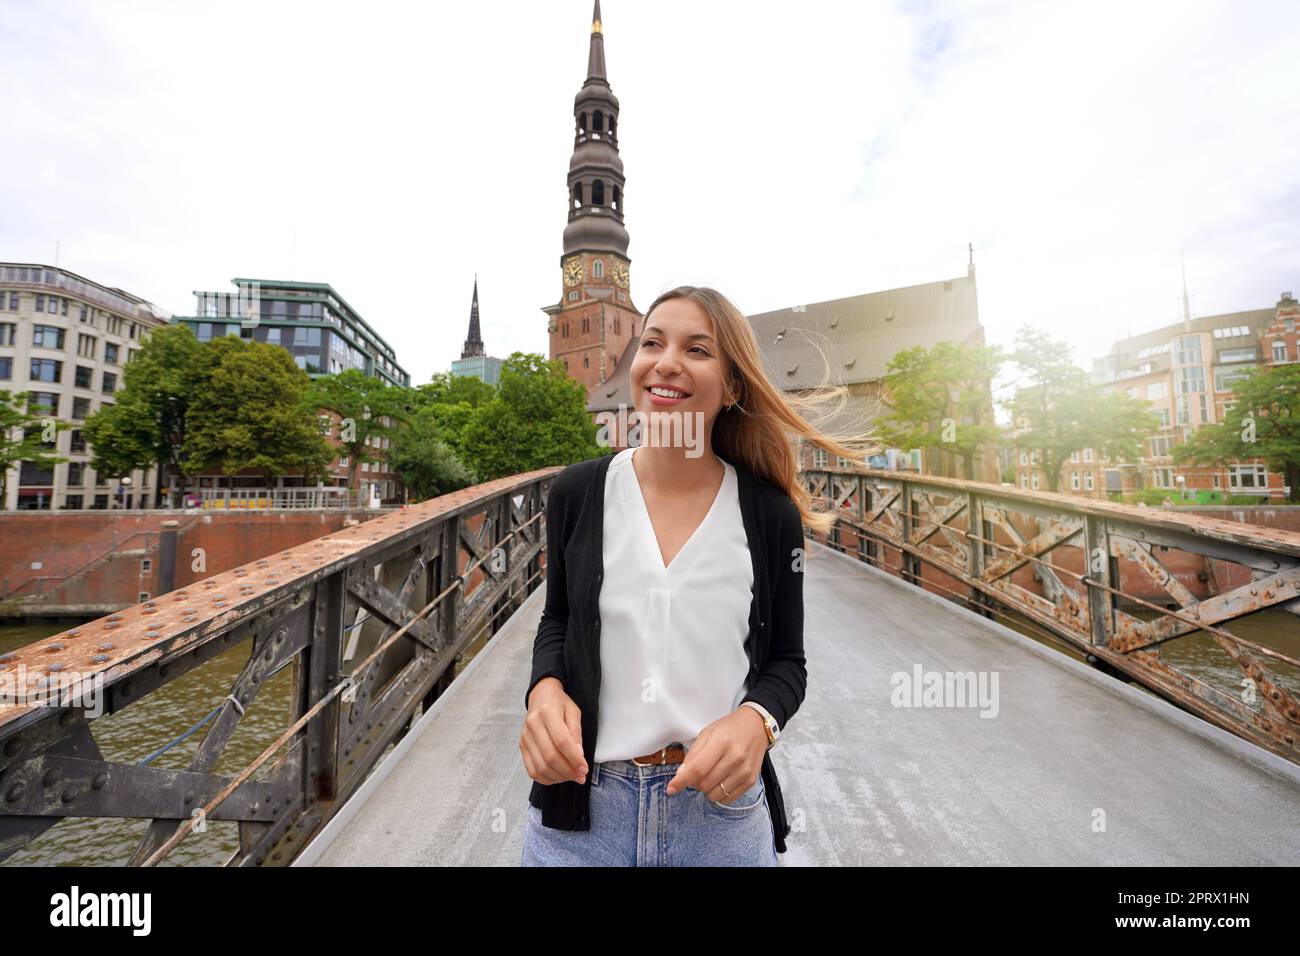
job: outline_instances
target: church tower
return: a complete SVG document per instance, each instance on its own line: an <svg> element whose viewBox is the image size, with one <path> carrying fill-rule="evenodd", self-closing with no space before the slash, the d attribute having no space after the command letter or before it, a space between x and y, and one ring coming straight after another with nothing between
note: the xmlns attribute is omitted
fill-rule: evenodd
<svg viewBox="0 0 1300 956"><path fill-rule="evenodd" d="M640 315L631 301L627 250L629 239L624 223L624 172L618 149L619 103L607 80L599 0L595 0L590 39L587 77L574 102L575 140L568 173L568 217L560 260L561 299L558 304L542 308L548 316L549 358L564 362L570 375L589 389L609 379L630 341L639 334Z"/></svg>

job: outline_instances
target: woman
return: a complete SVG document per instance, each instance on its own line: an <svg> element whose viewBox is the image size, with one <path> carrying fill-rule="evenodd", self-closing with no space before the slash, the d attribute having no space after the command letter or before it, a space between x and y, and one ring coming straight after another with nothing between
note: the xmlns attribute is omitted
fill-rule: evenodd
<svg viewBox="0 0 1300 956"><path fill-rule="evenodd" d="M834 516L812 511L809 493L796 481L798 464L788 434L802 435L825 450L860 460L865 449L820 431L799 412L847 390L824 387L812 396L786 396L767 381L751 325L733 304L713 289L683 286L660 295L647 314L628 382L636 411L663 430L620 453L570 465L553 478L547 500L547 597L535 643L520 749L532 784L524 836L523 865L775 865L790 830L769 750L805 697L802 599L803 525L826 532Z"/></svg>

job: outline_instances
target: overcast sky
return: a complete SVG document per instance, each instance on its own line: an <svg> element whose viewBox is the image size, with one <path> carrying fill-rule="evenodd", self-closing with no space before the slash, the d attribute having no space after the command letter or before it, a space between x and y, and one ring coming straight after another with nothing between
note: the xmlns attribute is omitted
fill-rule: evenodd
<svg viewBox="0 0 1300 956"><path fill-rule="evenodd" d="M1296 68L1300 5L1292 2L767 2L603 1L608 76L619 100L634 304L644 310L661 290L683 282L718 286L749 313L963 275L974 243L981 318L991 341L1008 343L1019 325L1033 322L1071 341L1081 363L1107 351L1115 334L1151 329L1178 319L1183 249L1194 316L1272 306L1282 290L1300 291L1300 99ZM0 0L0 260L54 262L106 285L118 286L180 314L193 314L192 290L228 290L234 276L330 282L393 346L417 383L460 356L476 271L488 354L548 350L543 306L558 301L573 98L586 77L590 0L468 3Z"/></svg>

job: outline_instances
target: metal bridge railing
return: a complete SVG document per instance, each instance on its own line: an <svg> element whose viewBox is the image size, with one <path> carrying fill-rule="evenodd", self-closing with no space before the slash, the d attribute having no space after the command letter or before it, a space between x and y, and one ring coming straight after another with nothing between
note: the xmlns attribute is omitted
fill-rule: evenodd
<svg viewBox="0 0 1300 956"><path fill-rule="evenodd" d="M1186 514L960 480L865 469L854 473L805 471L800 480L822 507L837 512L838 520L825 543L915 584L957 598L987 615L1018 615L1084 654L1091 663L1139 683L1184 708L1279 755L1300 763L1300 661L1286 651L1300 644L1300 533ZM1241 683L1230 686L1190 672L1167 648L1200 632L1208 635L1236 669ZM1277 628L1263 640L1248 640L1223 626L1268 608L1279 611Z"/></svg>
<svg viewBox="0 0 1300 956"><path fill-rule="evenodd" d="M517 608L543 577L545 497L557 467L488 482L343 529L0 656L0 859L6 858L66 817L144 818L151 821L128 863L156 865L205 819L238 821L239 845L227 865L287 865L352 795L384 753L450 683L458 655ZM94 718L121 711L245 640L252 640L249 657L218 708L199 722L210 726L185 770L151 767L152 758L176 742L159 741L146 762L131 764L104 759L92 731ZM243 770L231 777L213 770L265 681L285 667L292 668L292 699L284 732ZM87 689L102 683L102 714L87 705Z"/></svg>

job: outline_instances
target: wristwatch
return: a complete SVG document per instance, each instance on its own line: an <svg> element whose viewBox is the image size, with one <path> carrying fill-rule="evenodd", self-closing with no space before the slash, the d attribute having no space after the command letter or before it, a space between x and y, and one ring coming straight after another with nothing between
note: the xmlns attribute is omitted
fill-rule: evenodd
<svg viewBox="0 0 1300 956"><path fill-rule="evenodd" d="M746 706L750 707L756 711L762 716L768 739L768 750L774 745L779 737L781 730L775 718L764 708L754 701L747 700L742 702L742 706Z"/></svg>

